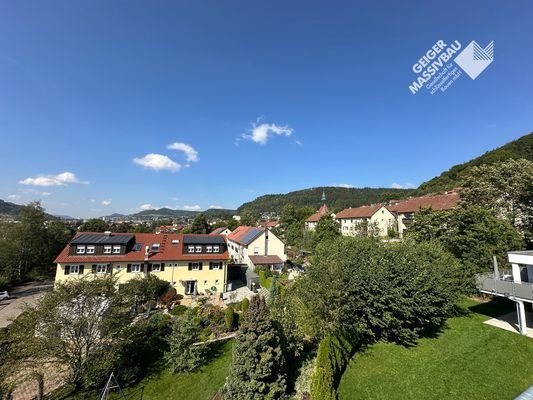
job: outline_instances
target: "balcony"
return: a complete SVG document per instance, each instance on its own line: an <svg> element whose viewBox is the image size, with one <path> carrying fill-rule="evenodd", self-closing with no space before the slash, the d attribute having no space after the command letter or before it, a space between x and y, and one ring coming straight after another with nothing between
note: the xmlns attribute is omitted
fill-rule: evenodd
<svg viewBox="0 0 533 400"><path fill-rule="evenodd" d="M497 274L497 276L493 273L478 274L476 277L476 286L480 292L505 297L515 300L521 300L529 302L533 302L533 283L523 282L518 283L514 282L510 271L504 271Z"/></svg>

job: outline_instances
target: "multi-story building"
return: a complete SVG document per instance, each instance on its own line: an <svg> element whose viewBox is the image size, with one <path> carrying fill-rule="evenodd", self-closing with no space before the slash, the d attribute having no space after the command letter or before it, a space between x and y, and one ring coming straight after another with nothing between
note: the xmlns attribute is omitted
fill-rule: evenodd
<svg viewBox="0 0 533 400"><path fill-rule="evenodd" d="M455 208L459 204L460 196L457 191L451 191L443 194L418 197L414 197L406 200L392 202L388 209L396 215L397 230L400 236L403 236L404 231L408 229L408 227L413 220L415 213L421 209L426 208L430 208L433 210L447 210Z"/></svg>
<svg viewBox="0 0 533 400"><path fill-rule="evenodd" d="M223 236L216 235L158 234L106 233L78 233L56 258L57 267L55 281L58 282L87 276L113 273L121 284L138 277L156 276L171 283L178 293L184 295L193 295L203 293L207 290L214 292L222 292L226 289L228 253L226 242Z"/></svg>
<svg viewBox="0 0 533 400"><path fill-rule="evenodd" d="M343 236L352 236L372 234L383 237L388 235L389 229L394 228L395 224L395 217L388 208L380 204L376 205L346 209L336 214L336 219L339 223L340 231Z"/></svg>
<svg viewBox="0 0 533 400"><path fill-rule="evenodd" d="M235 263L240 264L245 264L254 270L256 264L252 261L251 257L255 256L256 263L262 262L257 256L277 256L281 263L286 262L285 248L285 244L278 238L269 229L265 228L245 226L240 226L226 237L229 254ZM274 260L274 258L269 258L268 261Z"/></svg>

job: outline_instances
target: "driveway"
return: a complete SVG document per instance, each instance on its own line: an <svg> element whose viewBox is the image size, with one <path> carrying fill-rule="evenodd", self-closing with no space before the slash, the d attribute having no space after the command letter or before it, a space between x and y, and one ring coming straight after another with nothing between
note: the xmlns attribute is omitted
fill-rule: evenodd
<svg viewBox="0 0 533 400"><path fill-rule="evenodd" d="M14 318L15 318L22 313L21 306L26 303L35 304L36 302L43 293L52 289L54 284L51 282L30 282L16 287L9 291L9 293L12 298L0 301L0 328L8 326Z"/></svg>

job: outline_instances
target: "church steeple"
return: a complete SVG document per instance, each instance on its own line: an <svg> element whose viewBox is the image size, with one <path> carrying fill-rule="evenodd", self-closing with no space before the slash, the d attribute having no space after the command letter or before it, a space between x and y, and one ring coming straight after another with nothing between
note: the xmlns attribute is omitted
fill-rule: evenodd
<svg viewBox="0 0 533 400"><path fill-rule="evenodd" d="M324 189L323 191L321 200L323 204L324 203L326 202L326 195Z"/></svg>

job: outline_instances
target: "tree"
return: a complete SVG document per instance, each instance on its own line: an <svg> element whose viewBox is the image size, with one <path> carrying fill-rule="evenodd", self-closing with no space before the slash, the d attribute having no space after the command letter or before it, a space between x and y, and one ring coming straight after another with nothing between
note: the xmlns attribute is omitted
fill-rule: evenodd
<svg viewBox="0 0 533 400"><path fill-rule="evenodd" d="M412 237L416 242L437 240L462 263L465 268L465 278L472 281L473 274L492 269L492 256L497 256L498 261L503 265L507 262L507 252L511 250L519 250L523 248L523 241L515 228L507 221L496 218L488 211L482 208L474 206L464 206L448 211L433 211L429 209L421 210L416 213L413 221L407 233L407 237Z"/></svg>
<svg viewBox="0 0 533 400"><path fill-rule="evenodd" d="M147 278L139 277L130 280L124 284L121 290L124 295L130 304L136 303L137 304L144 304L157 301L162 296L170 290L170 283L161 279L154 275L149 275Z"/></svg>
<svg viewBox="0 0 533 400"><path fill-rule="evenodd" d="M226 327L227 330L230 331L233 329L234 323L234 313L233 308L229 307L227 307L224 314L225 321Z"/></svg>
<svg viewBox="0 0 533 400"><path fill-rule="evenodd" d="M315 236L317 243L325 241L332 240L340 236L339 226L337 222L332 218L328 215L323 215L319 220L316 227L315 232Z"/></svg>
<svg viewBox="0 0 533 400"><path fill-rule="evenodd" d="M252 213L246 212L241 215L240 224L240 225L249 226L255 226L257 219Z"/></svg>
<svg viewBox="0 0 533 400"><path fill-rule="evenodd" d="M466 204L480 206L490 211L496 217L505 219L521 232L530 241L533 237L533 231L529 230L528 219L533 213L533 191L530 186L533 181L533 162L525 159L510 159L504 162L492 164L485 164L471 168L464 180L461 195L462 201Z"/></svg>
<svg viewBox="0 0 533 400"><path fill-rule="evenodd" d="M94 387L100 384L112 367L114 355L122 340L122 334L131 321L125 302L115 289L116 279L111 276L101 278L87 279L78 279L56 284L54 291L46 293L34 307L26 307L25 311L13 322L11 329L12 346L9 353L17 363L23 366L20 370L25 371L27 366L40 366L45 369L50 364L58 364L67 368L69 373L68 381L76 389L83 387Z"/></svg>
<svg viewBox="0 0 533 400"><path fill-rule="evenodd" d="M189 233L198 234L206 234L210 232L211 228L207 220L207 217L202 213L197 216L193 221L191 228L191 232Z"/></svg>
<svg viewBox="0 0 533 400"><path fill-rule="evenodd" d="M333 241L320 243L305 276L296 281L295 286L297 299L298 323L306 333L319 339L329 334L347 337L357 336L365 343L371 343L377 340L393 341L404 344L412 344L427 331L438 329L448 316L460 291L461 270L456 260L437 243L416 243L412 242L384 243L367 238L340 237Z"/></svg>
<svg viewBox="0 0 533 400"><path fill-rule="evenodd" d="M168 339L169 345L169 349L165 356L166 363L173 372L191 371L201 365L205 358L204 346L200 345L194 345L198 340L201 328L197 319L193 311L189 309L180 317L174 320L172 326L172 331Z"/></svg>
<svg viewBox="0 0 533 400"><path fill-rule="evenodd" d="M110 229L110 227L108 223L101 219L97 218L92 218L94 219L90 219L85 222L80 226L79 230L83 232L104 232Z"/></svg>
<svg viewBox="0 0 533 400"><path fill-rule="evenodd" d="M279 334L269 316L265 300L259 296L253 296L249 308L245 314L236 338L233 351L233 361L225 385L222 389L222 396L225 400L256 399L278 399L286 392L286 374L285 361Z"/></svg>

